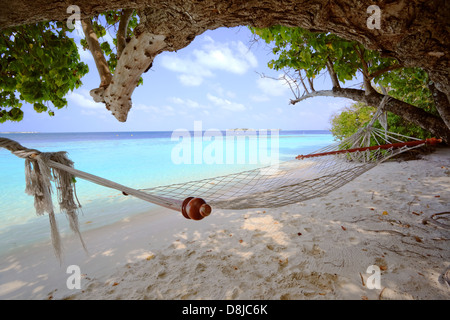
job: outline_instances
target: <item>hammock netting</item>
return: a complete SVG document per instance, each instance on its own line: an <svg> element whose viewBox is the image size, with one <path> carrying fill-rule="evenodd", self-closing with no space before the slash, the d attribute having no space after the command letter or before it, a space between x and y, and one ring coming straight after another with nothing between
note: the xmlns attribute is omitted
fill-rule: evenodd
<svg viewBox="0 0 450 320"><path fill-rule="evenodd" d="M162 198L168 206L179 210L179 203L189 197L197 196L203 198L212 208L231 209L266 208L283 206L323 196L351 181L381 162L401 153L424 145L426 141L418 140L412 145L403 145L405 138L412 139L401 135L374 128L364 128L349 138L343 141L318 150L306 156L300 156L293 160L281 162L273 165L237 173L195 181L139 190L151 195ZM373 143L377 144L374 149L346 152L351 149L368 147ZM389 146L400 142L401 147ZM389 145L386 149L378 147L381 145ZM326 153L324 155L313 157L313 155ZM344 151L341 153L334 153L337 151Z"/></svg>

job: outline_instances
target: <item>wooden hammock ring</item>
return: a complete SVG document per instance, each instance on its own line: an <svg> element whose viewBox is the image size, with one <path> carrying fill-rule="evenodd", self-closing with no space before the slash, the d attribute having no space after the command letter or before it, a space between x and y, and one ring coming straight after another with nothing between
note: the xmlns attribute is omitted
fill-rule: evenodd
<svg viewBox="0 0 450 320"><path fill-rule="evenodd" d="M200 198L189 197L184 200L182 205L181 210L182 213L185 218L195 220L200 220L207 216L209 216L212 210L210 206L204 200Z"/></svg>

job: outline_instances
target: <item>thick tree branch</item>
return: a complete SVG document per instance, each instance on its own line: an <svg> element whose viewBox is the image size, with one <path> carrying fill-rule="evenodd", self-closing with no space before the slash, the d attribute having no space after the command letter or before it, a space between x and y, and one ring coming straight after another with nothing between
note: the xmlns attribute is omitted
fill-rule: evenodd
<svg viewBox="0 0 450 320"><path fill-rule="evenodd" d="M373 79L386 72L405 67L403 65L396 63L398 64L391 65L385 68L378 70L373 73L369 74L369 79Z"/></svg>
<svg viewBox="0 0 450 320"><path fill-rule="evenodd" d="M91 19L89 18L81 20L82 27L89 49L91 52L93 57L101 80L100 87L106 87L110 84L112 77L110 70L105 57L101 48L97 37L92 25Z"/></svg>
<svg viewBox="0 0 450 320"><path fill-rule="evenodd" d="M308 82L310 87L313 92L315 91L314 85L313 84L313 80L311 78L307 77Z"/></svg>
<svg viewBox="0 0 450 320"><path fill-rule="evenodd" d="M298 71L300 81L302 84L305 91L305 92L309 94L309 91L304 82L303 77L301 71L301 69L299 70Z"/></svg>
<svg viewBox="0 0 450 320"><path fill-rule="evenodd" d="M156 35L145 31L132 38L124 49L116 67L114 76L110 84L106 89L101 87L96 89L91 90L90 94L96 102L101 102L105 103L107 109L111 111L114 116L121 122L125 122L127 118L128 112L132 106L131 101L131 96L138 83L140 77L152 62L155 56L161 52L167 45L165 41L165 36L161 35Z"/></svg>
<svg viewBox="0 0 450 320"><path fill-rule="evenodd" d="M400 116L406 120L427 130L437 137L443 139L446 143L450 143L450 130L441 118L435 116L419 108L391 97L390 98L385 105L385 110ZM290 103L294 105L299 102L314 97L322 96L347 98L356 101L364 103L371 106L378 107L385 95L376 92L370 95L366 95L364 90L344 88L339 89L316 91L308 94L300 98L291 101Z"/></svg>
<svg viewBox="0 0 450 320"><path fill-rule="evenodd" d="M434 102L435 102L435 106L439 114L449 129L450 129L450 104L448 98L445 94L440 91L436 89L435 85L433 82L429 82L428 86L432 94Z"/></svg>
<svg viewBox="0 0 450 320"><path fill-rule="evenodd" d="M328 73L330 74L332 82L333 88L340 88L339 80L338 79L334 69L333 64L330 58L328 56L326 65L327 67Z"/></svg>
<svg viewBox="0 0 450 320"><path fill-rule="evenodd" d="M354 47L355 51L359 57L362 65L363 83L364 81L365 94L368 95L372 94L377 91L375 91L371 84L371 79L369 75L368 67L367 63L364 58L364 53L365 49L361 46L359 44L355 44Z"/></svg>
<svg viewBox="0 0 450 320"><path fill-rule="evenodd" d="M128 24L133 14L134 10L132 9L123 9L121 12L121 16L117 33L117 59L119 59L127 43L126 41L127 37L127 34Z"/></svg>

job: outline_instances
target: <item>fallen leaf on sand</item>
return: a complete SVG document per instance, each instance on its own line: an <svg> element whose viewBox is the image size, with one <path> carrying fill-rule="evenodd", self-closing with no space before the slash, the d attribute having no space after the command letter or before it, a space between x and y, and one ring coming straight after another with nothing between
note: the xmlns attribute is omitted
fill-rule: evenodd
<svg viewBox="0 0 450 320"><path fill-rule="evenodd" d="M288 263L288 258L284 259L286 260L279 259L279 265L282 266L286 266Z"/></svg>
<svg viewBox="0 0 450 320"><path fill-rule="evenodd" d="M152 255L147 256L146 259L148 261L156 257L155 256L155 255L152 254Z"/></svg>
<svg viewBox="0 0 450 320"><path fill-rule="evenodd" d="M340 227L345 231L348 230L343 226Z"/></svg>
<svg viewBox="0 0 450 320"><path fill-rule="evenodd" d="M383 211L382 215L383 214L384 215L388 215L388 212L387 211Z"/></svg>

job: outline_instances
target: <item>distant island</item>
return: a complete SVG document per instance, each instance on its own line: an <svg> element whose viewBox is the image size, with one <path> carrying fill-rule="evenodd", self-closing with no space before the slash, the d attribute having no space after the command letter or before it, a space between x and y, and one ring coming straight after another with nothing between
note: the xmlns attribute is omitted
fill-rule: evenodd
<svg viewBox="0 0 450 320"><path fill-rule="evenodd" d="M24 134L29 134L40 133L38 132L0 132L0 134L19 134L17 133Z"/></svg>
<svg viewBox="0 0 450 320"><path fill-rule="evenodd" d="M226 131L257 131L262 129L243 128L236 128L234 129L226 129ZM276 130L280 131L283 129L266 129L269 130Z"/></svg>

